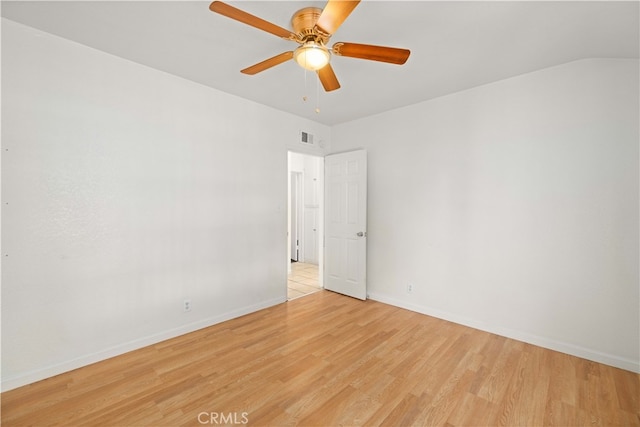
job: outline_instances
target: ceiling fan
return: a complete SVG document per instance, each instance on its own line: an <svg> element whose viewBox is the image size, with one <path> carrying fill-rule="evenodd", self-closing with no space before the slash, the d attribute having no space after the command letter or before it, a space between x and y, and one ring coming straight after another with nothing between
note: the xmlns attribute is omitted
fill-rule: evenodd
<svg viewBox="0 0 640 427"><path fill-rule="evenodd" d="M349 57L384 62L401 65L405 63L410 54L410 50L397 48L354 43L337 42L329 49L327 45L330 38L355 8L360 1L329 0L323 9L315 7L306 7L294 13L291 19L292 32L286 29L236 8L220 1L214 1L209 5L210 10L214 12L299 44L295 50L285 52L265 60L242 70L243 74L253 75L290 60L294 59L302 67L308 70L316 71L326 92L338 89L340 85L330 63L330 54Z"/></svg>

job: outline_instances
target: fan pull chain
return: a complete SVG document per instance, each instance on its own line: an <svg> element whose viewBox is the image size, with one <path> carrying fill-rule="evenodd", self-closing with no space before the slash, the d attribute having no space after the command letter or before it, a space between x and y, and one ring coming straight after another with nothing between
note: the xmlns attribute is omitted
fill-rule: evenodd
<svg viewBox="0 0 640 427"><path fill-rule="evenodd" d="M308 87L307 86L307 71L305 68L304 73L304 94L302 98L304 102L306 102L308 98L306 94L307 94Z"/></svg>
<svg viewBox="0 0 640 427"><path fill-rule="evenodd" d="M319 88L320 84L320 80L318 79L316 79L316 104L315 113L318 114L320 113L319 101L320 99L320 90Z"/></svg>
<svg viewBox="0 0 640 427"><path fill-rule="evenodd" d="M316 79L316 94L315 113L319 114L320 112L320 107L319 103L320 99L320 83L319 79ZM307 71L305 68L304 75L304 94L302 97L303 102L307 102L308 100L308 82Z"/></svg>

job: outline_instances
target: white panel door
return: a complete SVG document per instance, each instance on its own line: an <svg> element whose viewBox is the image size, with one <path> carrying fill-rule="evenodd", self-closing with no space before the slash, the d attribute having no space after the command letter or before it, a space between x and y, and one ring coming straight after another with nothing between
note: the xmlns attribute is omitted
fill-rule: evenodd
<svg viewBox="0 0 640 427"><path fill-rule="evenodd" d="M332 155L325 157L325 262L324 288L363 300L367 297L366 286L366 225L367 161L365 149Z"/></svg>

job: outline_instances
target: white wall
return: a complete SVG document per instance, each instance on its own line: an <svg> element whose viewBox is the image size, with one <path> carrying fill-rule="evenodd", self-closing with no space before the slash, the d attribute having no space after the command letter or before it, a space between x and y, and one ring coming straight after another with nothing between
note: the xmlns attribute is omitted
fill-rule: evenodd
<svg viewBox="0 0 640 427"><path fill-rule="evenodd" d="M5 390L286 300L287 150L296 146L300 128L329 142L329 128L26 27L7 20L2 20L2 386ZM184 314L182 304L187 297L192 303L192 311Z"/></svg>
<svg viewBox="0 0 640 427"><path fill-rule="evenodd" d="M638 372L640 360L638 244L639 228L639 115L638 60L593 60L565 64L338 126L332 127L332 147L336 152L361 147L368 149L369 168L368 245L368 284L371 298ZM405 286L411 281L415 290L409 296Z"/></svg>
<svg viewBox="0 0 640 427"><path fill-rule="evenodd" d="M286 296L287 149L300 150L297 133L303 129L321 138L329 151L367 148L369 165L369 291L373 298L633 370L639 370L638 267L638 61L626 60L586 60L548 69L328 129L322 126L2 19L2 386L5 390L285 300ZM193 311L182 313L182 300L191 298ZM412 295L405 294L407 281L416 287Z"/></svg>

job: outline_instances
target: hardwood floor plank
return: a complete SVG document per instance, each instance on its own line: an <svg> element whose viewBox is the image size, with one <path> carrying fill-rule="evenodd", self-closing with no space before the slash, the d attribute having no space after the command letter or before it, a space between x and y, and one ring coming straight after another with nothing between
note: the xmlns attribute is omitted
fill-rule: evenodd
<svg viewBox="0 0 640 427"><path fill-rule="evenodd" d="M505 394L517 367L517 363L520 356L520 343L512 340L505 340L500 352L497 356L489 371L487 372L488 376L484 379L483 384L478 393L478 395L493 403L499 403L505 401Z"/></svg>
<svg viewBox="0 0 640 427"><path fill-rule="evenodd" d="M460 407L460 411L454 411L451 415L448 424L455 426L497 426L498 422L497 418L498 414L498 410L497 405L486 400L474 394L465 394L463 398L463 403ZM521 425L537 426L528 422Z"/></svg>
<svg viewBox="0 0 640 427"><path fill-rule="evenodd" d="M632 376L626 371L619 369L599 366L601 371L606 371L600 375L610 375L613 381L614 389L610 392L615 392L619 407L622 410L640 416L640 380L639 382L640 375Z"/></svg>
<svg viewBox="0 0 640 427"><path fill-rule="evenodd" d="M529 375L528 369L529 353L524 351L520 351L516 353L517 359L513 368L513 373L510 377L510 381L507 384L502 398L497 405L499 411L498 416L499 425L509 426L514 425L523 425L530 417L528 407L529 401L522 398L527 392L526 381Z"/></svg>
<svg viewBox="0 0 640 427"><path fill-rule="evenodd" d="M473 371L458 369L446 381L436 395L432 396L427 395L423 395L423 399L426 403L426 408L414 422L420 425L443 425L455 410L459 404L460 396L467 390L475 375Z"/></svg>
<svg viewBox="0 0 640 427"><path fill-rule="evenodd" d="M359 393L356 389L348 385L341 389L332 391L330 398L328 399L309 414L300 419L300 425L325 425L332 426L341 424L341 417L348 412L351 405L358 399Z"/></svg>
<svg viewBox="0 0 640 427"><path fill-rule="evenodd" d="M380 425L400 426L405 425L412 425L412 420L415 415L415 412L419 406L420 402L420 398L410 393L403 396L399 401L382 421Z"/></svg>
<svg viewBox="0 0 640 427"><path fill-rule="evenodd" d="M145 425L163 426L202 425L197 417L247 417L249 425L346 425L537 426L550 425L577 426L640 426L640 375L483 332L373 301L360 301L323 290L311 295L250 314L17 389L2 393L2 425L124 426Z"/></svg>

